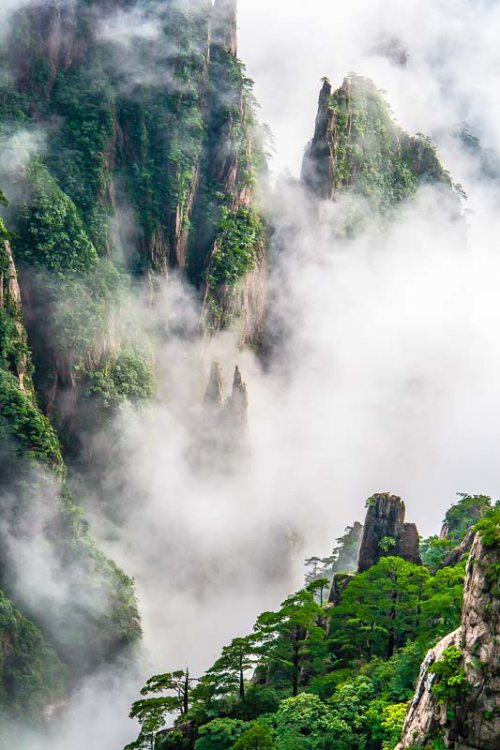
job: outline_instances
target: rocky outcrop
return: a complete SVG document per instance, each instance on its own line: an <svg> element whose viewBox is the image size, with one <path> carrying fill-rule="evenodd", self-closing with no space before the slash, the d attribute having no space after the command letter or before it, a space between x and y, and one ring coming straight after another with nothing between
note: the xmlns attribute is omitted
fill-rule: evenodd
<svg viewBox="0 0 500 750"><path fill-rule="evenodd" d="M219 362L215 361L212 364L209 379L204 398L204 404L205 408L214 409L221 409L223 402L223 379L222 368Z"/></svg>
<svg viewBox="0 0 500 750"><path fill-rule="evenodd" d="M241 372L238 366L235 367L231 394L225 401L223 397L224 383L222 368L220 362L214 361L212 364L209 379L204 398L204 412L210 415L216 415L221 423L238 430L246 426L247 422L248 400L247 388L242 378Z"/></svg>
<svg viewBox="0 0 500 750"><path fill-rule="evenodd" d="M377 563L381 557L389 555L398 556L414 564L422 564L419 549L419 535L415 524L405 523L405 505L401 498L387 493L373 495L368 501L368 507L358 562L358 572L364 572Z"/></svg>
<svg viewBox="0 0 500 750"><path fill-rule="evenodd" d="M325 77L320 93L314 135L306 153L302 166L301 181L320 199L330 200L334 199L334 177L336 162L336 116L334 111L331 107L332 86L329 80Z"/></svg>
<svg viewBox="0 0 500 750"><path fill-rule="evenodd" d="M487 547L480 536L476 535L473 543L466 574L462 620L460 628L446 637L433 649L429 652L423 664L415 695L409 708L404 728L403 738L397 750L431 747L432 740L442 737L445 747L451 750L497 750L500 745L500 599L498 595L500 552L498 544ZM438 701L432 687L438 678L432 673L431 666L442 657L445 650L453 645L462 652L463 658L460 667L466 679L465 687L453 699Z"/></svg>
<svg viewBox="0 0 500 750"><path fill-rule="evenodd" d="M340 194L348 192L362 198L366 208L370 206L380 213L385 213L389 208L414 195L421 184L430 183L452 188L451 180L441 164L434 148L428 139L419 136L411 137L396 124L381 93L369 79L350 74L334 92L329 80L324 78L320 94L314 134L304 156L301 180L314 196L323 200L336 200Z"/></svg>
<svg viewBox="0 0 500 750"><path fill-rule="evenodd" d="M467 533L462 542L445 556L442 563L442 567L454 566L465 559L469 554L473 544L475 536L475 532L472 527Z"/></svg>
<svg viewBox="0 0 500 750"><path fill-rule="evenodd" d="M236 365L233 380L233 386L232 393L224 406L226 420L230 428L239 432L245 429L247 425L248 397L246 384L243 382L241 372Z"/></svg>

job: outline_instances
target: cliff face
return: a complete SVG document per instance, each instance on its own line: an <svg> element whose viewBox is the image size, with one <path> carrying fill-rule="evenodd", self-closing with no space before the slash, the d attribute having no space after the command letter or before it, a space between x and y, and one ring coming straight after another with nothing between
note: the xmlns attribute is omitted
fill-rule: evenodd
<svg viewBox="0 0 500 750"><path fill-rule="evenodd" d="M364 572L377 563L383 555L398 556L410 562L418 565L422 564L419 549L419 536L415 524L405 523L405 503L398 497L385 493L372 496L368 501L368 507L358 561L358 572Z"/></svg>
<svg viewBox="0 0 500 750"><path fill-rule="evenodd" d="M433 747L434 740L441 739L445 747L455 750L497 750L500 740L500 599L498 595L498 579L500 547L498 539L488 546L478 533L474 541L468 564L465 584L462 623L457 631L445 637L427 656L422 666L419 682L405 722L403 739L398 748ZM461 660L447 671L436 669L436 665L450 662L450 646Z"/></svg>
<svg viewBox="0 0 500 750"><path fill-rule="evenodd" d="M109 336L106 324L93 326L95 332L76 330L76 319L93 306L98 319L106 316L119 285L117 272L140 284L150 274L164 276L175 270L185 275L198 291L201 328L208 333L231 326L238 330L242 343L259 343L263 326L266 272L264 227L255 202L254 183L264 163L254 116L251 84L237 58L236 2L232 0L140 3L133 0L96 0L66 4L55 0L30 4L12 18L12 33L0 51L0 64L6 74L0 85L0 137L18 129L42 131L47 146L20 176L26 200L9 214L10 228L19 230L12 247L19 270L29 337L34 353L36 382L45 410L60 424L63 437L71 443L77 433L90 430L84 396L121 356L120 343ZM77 310L70 325L63 298L65 289ZM138 369L150 367L142 352L135 352ZM57 289L48 288L57 275Z"/></svg>
<svg viewBox="0 0 500 750"><path fill-rule="evenodd" d="M40 409L32 378L33 367L27 341L18 275L8 239L3 238L0 248L0 632L0 708L26 719L40 719L46 707L63 696L66 678L72 685L83 675L125 653L141 634L132 581L98 550L88 534L87 525L65 486L66 471L58 438L49 420ZM32 587L24 556L28 552L33 566L46 566L46 574L54 577L53 585ZM63 569L66 577L66 584L55 585ZM6 234L4 226L0 221L0 233Z"/></svg>
<svg viewBox="0 0 500 750"><path fill-rule="evenodd" d="M334 92L328 79L324 79L320 95L314 135L305 154L302 170L302 181L319 199L336 200L343 193L357 196L378 212L385 213L402 201L415 195L420 186L427 183L451 187L450 177L443 168L430 141L422 136L413 137L404 132L394 121L388 107L381 94L370 80L353 75L344 80L342 86Z"/></svg>

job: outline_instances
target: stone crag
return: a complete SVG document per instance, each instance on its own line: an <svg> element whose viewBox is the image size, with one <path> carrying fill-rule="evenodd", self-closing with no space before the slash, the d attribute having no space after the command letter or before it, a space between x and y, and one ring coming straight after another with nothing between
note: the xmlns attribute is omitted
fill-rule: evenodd
<svg viewBox="0 0 500 750"><path fill-rule="evenodd" d="M358 572L364 572L377 563L381 557L389 555L399 556L408 561L418 565L422 564L419 549L419 535L415 524L405 523L405 505L401 498L387 493L373 495L368 501L368 507L358 562Z"/></svg>
<svg viewBox="0 0 500 750"><path fill-rule="evenodd" d="M445 637L436 647L429 652L422 666L416 692L407 714L402 741L397 750L432 747L432 741L440 737L449 750L498 750L500 743L500 601L498 595L498 571L500 551L498 544L487 547L480 536L476 534L469 559L466 575L462 621L458 630ZM452 705L437 699L432 689L436 678L432 673L431 666L442 657L444 651L451 646L456 646L463 654L461 669L465 672L466 686Z"/></svg>

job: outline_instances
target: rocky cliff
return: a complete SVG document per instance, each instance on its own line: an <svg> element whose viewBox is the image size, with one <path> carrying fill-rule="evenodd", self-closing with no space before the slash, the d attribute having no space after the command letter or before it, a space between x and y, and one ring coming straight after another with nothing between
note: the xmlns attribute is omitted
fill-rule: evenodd
<svg viewBox="0 0 500 750"><path fill-rule="evenodd" d="M419 550L419 535L415 524L405 522L405 505L401 498L387 493L373 495L367 502L368 507L361 544L358 563L358 572L362 572L367 570L378 562L381 557L389 555L401 557L407 561L418 565L422 563Z"/></svg>
<svg viewBox="0 0 500 750"><path fill-rule="evenodd" d="M356 196L378 212L387 213L400 202L413 196L423 184L434 184L449 189L453 184L440 162L435 149L426 137L408 135L395 122L389 108L382 95L370 80L351 74L336 91L328 79L324 78L320 94L314 134L303 160L302 181L319 199L335 200L343 194Z"/></svg>
<svg viewBox="0 0 500 750"><path fill-rule="evenodd" d="M495 529L487 535L476 535L468 562L464 593L463 614L460 628L446 637L429 652L423 664L416 692L409 709L399 750L422 747L431 748L439 741L452 750L497 750L500 742L500 609L499 587L500 541L498 515Z"/></svg>
<svg viewBox="0 0 500 750"><path fill-rule="evenodd" d="M140 628L132 581L98 550L90 536L80 508L74 502L65 484L66 470L58 437L48 418L41 411L33 381L33 366L26 334L18 275L5 227L0 220L0 234L3 238L0 248L0 635L0 709L21 716L27 721L40 719L47 706L64 695L65 685L74 685L78 679L104 663L123 656L139 637ZM64 569L66 582L57 584ZM42 585L50 577L52 585ZM42 576L35 585L36 574Z"/></svg>
<svg viewBox="0 0 500 750"><path fill-rule="evenodd" d="M14 198L8 224L16 233L12 248L19 271L29 338L33 350L36 384L45 410L59 424L65 445L79 452L76 435L94 430L93 415L107 411L88 407L86 396L90 389L96 401L96 384L119 360L124 371L119 330L111 338L106 318L120 286L148 284L151 275L166 277L173 271L181 272L197 289L202 329L207 333L234 326L243 343L258 343L262 334L266 287L265 234L254 191L255 182L264 165L249 80L237 56L236 2L232 0L139 3L134 0L96 0L66 4L52 0L32 3L11 16L12 32L0 46L0 138L7 139L14 132L29 134L30 143L44 142L44 147L19 169L15 188L5 179L5 190ZM131 380L151 366L147 354L134 345ZM91 328L79 324L91 307L94 321ZM70 315L64 299L66 292L74 312Z"/></svg>

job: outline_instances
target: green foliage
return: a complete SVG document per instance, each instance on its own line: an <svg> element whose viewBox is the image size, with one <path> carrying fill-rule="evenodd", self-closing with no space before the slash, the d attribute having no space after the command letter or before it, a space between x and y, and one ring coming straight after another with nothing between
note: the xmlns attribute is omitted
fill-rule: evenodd
<svg viewBox="0 0 500 750"><path fill-rule="evenodd" d="M444 520L444 525L446 532L446 537L456 546L463 540L469 529L473 527L491 508L491 498L483 495L471 495L459 493L460 500L449 509Z"/></svg>
<svg viewBox="0 0 500 750"><path fill-rule="evenodd" d="M62 188L78 208L89 236L102 254L106 250L108 221L108 212L104 206L109 181L107 149L113 134L115 116L111 92L104 78L93 65L90 70L74 69L59 72L51 97L51 107L61 120L61 125L50 145L49 162Z"/></svg>
<svg viewBox="0 0 500 750"><path fill-rule="evenodd" d="M426 597L425 590L430 574L424 567L414 565L396 557L384 557L374 566L364 573L355 576L344 591L340 605L332 609L331 616L332 639L335 652L343 659L358 657L370 659L374 656L391 657L396 649L404 645L407 639L415 636L422 626L422 603Z"/></svg>
<svg viewBox="0 0 500 750"><path fill-rule="evenodd" d="M296 697L283 700L274 722L276 733L275 750L348 750L352 747L353 733L352 727L341 716L342 712L321 701L317 695L303 693Z"/></svg>
<svg viewBox="0 0 500 750"><path fill-rule="evenodd" d="M31 396L20 389L18 379L11 373L0 368L0 440L5 443L13 440L17 455L33 461L38 461L62 476L64 475L63 463L58 439L49 421L41 412Z"/></svg>
<svg viewBox="0 0 500 750"><path fill-rule="evenodd" d="M199 737L194 746L195 750L231 750L243 734L248 729L248 724L240 720L231 719L217 718L200 728L199 733Z"/></svg>
<svg viewBox="0 0 500 750"><path fill-rule="evenodd" d="M364 198L378 211L383 214L388 212L398 203L415 195L419 186L427 182L437 182L451 187L451 180L439 162L435 149L429 140L422 136L410 139L395 123L389 106L371 80L351 74L345 84L333 94L330 105L336 116L337 158L334 178L336 191L349 191Z"/></svg>
<svg viewBox="0 0 500 750"><path fill-rule="evenodd" d="M258 722L254 722L250 728L243 733L233 746L233 750L274 750L273 734L270 728Z"/></svg>
<svg viewBox="0 0 500 750"><path fill-rule="evenodd" d="M392 750L399 741L408 702L412 697L422 661L429 648L444 634L456 628L460 619L463 593L464 563L440 570L433 576L426 567L414 565L396 557L385 557L365 573L354 575L344 591L341 603L333 607L320 604L319 590L325 582L313 577L309 586L284 600L278 611L264 613L258 618L252 637L234 640L193 691L193 704L185 721L177 724L177 733L191 722L200 735L195 750L221 746L252 747L270 747L274 750ZM240 683L246 670L253 673L253 684ZM180 740L172 746L176 750L185 750ZM243 727L241 721L254 722Z"/></svg>
<svg viewBox="0 0 500 750"><path fill-rule="evenodd" d="M407 702L389 705L384 707L382 713L382 720L381 724L384 734L382 750L393 750L401 738L404 724L408 708Z"/></svg>
<svg viewBox="0 0 500 750"><path fill-rule="evenodd" d="M235 212L223 207L222 212L222 218L219 224L215 247L209 272L209 283L212 289L226 285L233 286L257 265L263 242L263 227L261 219L253 209L247 208L241 208Z"/></svg>
<svg viewBox="0 0 500 750"><path fill-rule="evenodd" d="M432 692L440 702L445 703L451 706L459 702L463 695L469 688L464 670L462 666L463 660L463 654L455 645L451 645L443 651L441 658L432 665L428 671L436 677L432 685Z"/></svg>
<svg viewBox="0 0 500 750"><path fill-rule="evenodd" d="M45 708L62 697L65 680L65 672L54 650L48 646L40 631L33 623L26 619L0 590L0 705L8 705L9 716L25 721L41 720Z"/></svg>
<svg viewBox="0 0 500 750"><path fill-rule="evenodd" d="M432 535L426 539L421 539L420 544L420 551L423 562L433 573L441 567L446 556L454 546L451 540Z"/></svg>
<svg viewBox="0 0 500 750"><path fill-rule="evenodd" d="M209 690L214 698L222 696L229 697L236 695L240 700L245 701L246 697L245 674L255 666L257 658L256 654L257 638L253 635L245 638L235 638L230 645L223 648L221 656L207 672L203 680L205 688Z"/></svg>
<svg viewBox="0 0 500 750"><path fill-rule="evenodd" d="M298 694L301 674L307 663L308 669L315 671L319 668L326 656L325 632L320 623L323 613L322 607L317 603L314 588L309 588L287 598L277 612L266 612L260 615L255 626L255 633L260 644L259 653L261 664L267 664L277 683L283 686L288 685L291 689L293 697Z"/></svg>
<svg viewBox="0 0 500 750"><path fill-rule="evenodd" d="M7 239L9 235L5 224L2 218L0 216L0 241ZM7 206L8 202L3 192L0 189L0 206Z"/></svg>
<svg viewBox="0 0 500 750"><path fill-rule="evenodd" d="M154 396L155 384L150 365L146 361L142 354L128 346L114 354L108 354L103 357L95 369L86 372L82 388L81 399L87 402L83 407L86 427L95 430L122 404L127 403L138 405L144 404Z"/></svg>
<svg viewBox="0 0 500 750"><path fill-rule="evenodd" d="M21 209L14 246L16 258L25 265L56 274L60 277L70 273L75 274L87 273L97 262L97 252L87 236L75 205L62 191L43 165L34 161L28 169L28 178L31 190L30 200Z"/></svg>
<svg viewBox="0 0 500 750"><path fill-rule="evenodd" d="M133 703L129 717L138 720L141 726L140 734L135 741L126 746L125 750L142 750L142 748L154 748L157 733L165 727L168 715L176 713L184 717L189 710L189 706L191 686L195 680L191 678L188 671L178 671L152 676L141 691L144 698Z"/></svg>
<svg viewBox="0 0 500 750"><path fill-rule="evenodd" d="M485 516L478 522L475 528L480 535L485 546L493 548L500 546L500 503L497 503L494 508L492 508L486 512Z"/></svg>
<svg viewBox="0 0 500 750"><path fill-rule="evenodd" d="M382 550L386 553L390 552L396 545L396 540L392 537L385 537L380 541L379 545Z"/></svg>

